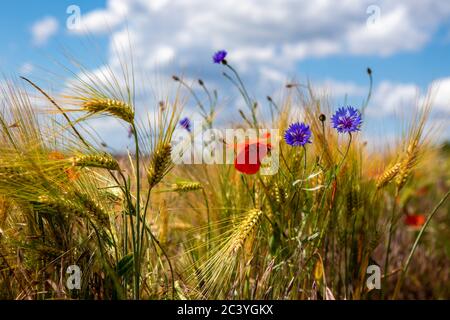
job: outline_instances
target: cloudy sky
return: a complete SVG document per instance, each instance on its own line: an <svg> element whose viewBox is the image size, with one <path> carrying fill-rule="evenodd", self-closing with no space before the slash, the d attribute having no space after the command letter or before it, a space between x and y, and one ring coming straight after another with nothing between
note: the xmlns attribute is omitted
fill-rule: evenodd
<svg viewBox="0 0 450 320"><path fill-rule="evenodd" d="M450 1L432 0L385 1L333 0L304 1L298 0L145 0L33 1L17 0L2 5L0 24L0 40L3 46L0 56L0 68L3 73L21 73L39 81L45 78L42 71L53 70L55 57L68 48L86 66L94 71L100 70L105 62L114 67L118 65L116 48L132 44L136 68L163 82L174 72L193 79L202 78L225 95L222 110L237 108L230 85L222 79L220 67L211 63L211 54L218 49L226 49L229 53L228 61L240 71L253 95L263 101L266 94L274 94L291 79L303 82L308 81L331 94L336 107L348 100L358 106L368 91L366 68L371 67L374 72L374 95L368 110L367 135L374 137L390 136L397 128L392 116L408 112L430 87L435 82L433 121L444 127L444 136L450 137ZM96 123L99 131L118 144L126 142L126 135L105 119ZM79 10L81 19L74 26L74 16Z"/></svg>

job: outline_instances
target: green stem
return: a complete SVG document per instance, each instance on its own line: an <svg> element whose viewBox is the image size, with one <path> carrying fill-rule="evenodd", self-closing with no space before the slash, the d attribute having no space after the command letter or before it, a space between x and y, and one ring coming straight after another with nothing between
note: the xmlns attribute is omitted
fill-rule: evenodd
<svg viewBox="0 0 450 320"><path fill-rule="evenodd" d="M140 187L141 189L140 182L140 168L139 145L138 136L135 124L133 122L132 127L134 135L135 146L136 160L136 221L136 242L134 259L135 263L134 289L134 299L139 301L140 297L140 265L141 245L139 236L140 234Z"/></svg>
<svg viewBox="0 0 450 320"><path fill-rule="evenodd" d="M202 193L204 198L205 204L207 211L207 222L208 226L207 243L207 251L209 255L211 234L210 215L209 202L208 203L207 195L203 187L202 189Z"/></svg>
<svg viewBox="0 0 450 320"><path fill-rule="evenodd" d="M190 93L196 101L200 108L203 113L204 116L207 117L207 113L203 105L193 89L188 85L181 79L179 81Z"/></svg>
<svg viewBox="0 0 450 320"><path fill-rule="evenodd" d="M362 111L363 116L364 114L366 109L371 98L373 86L373 79L371 71L369 74L368 72L369 80L369 89L368 94L364 103L361 109Z"/></svg>
<svg viewBox="0 0 450 320"><path fill-rule="evenodd" d="M394 202L391 215L390 222L387 247L384 269L383 285L381 297L383 300L386 294L387 286L388 271L389 265L390 251L391 247L393 230L394 230L394 223L396 211L396 207L398 199L399 191L397 190L394 198Z"/></svg>
<svg viewBox="0 0 450 320"><path fill-rule="evenodd" d="M151 188L149 188L148 193L147 191L145 206L143 212L142 220L143 222L143 226L146 226L146 215L150 202L151 192ZM142 246L143 240L144 242L145 227L143 227L141 231L140 238L140 242Z"/></svg>
<svg viewBox="0 0 450 320"><path fill-rule="evenodd" d="M347 147L345 152L340 162L337 167L337 169L341 169L340 168L342 165L347 156L351 145L352 139L352 135L353 134L349 133L349 139Z"/></svg>
<svg viewBox="0 0 450 320"><path fill-rule="evenodd" d="M236 77L242 89L243 95L249 107L252 108L251 100L245 87L245 86L238 73L232 66L227 63L228 64L225 64L234 74Z"/></svg>
<svg viewBox="0 0 450 320"><path fill-rule="evenodd" d="M87 148L91 149L91 146L87 143L83 137L75 127L69 117L60 106L56 103L54 99L53 99L42 89L33 82L25 77L21 76L20 78L27 82L37 90L49 100L62 114L68 123L80 140Z"/></svg>
<svg viewBox="0 0 450 320"><path fill-rule="evenodd" d="M450 191L449 190L435 207L429 216L419 232L419 233L409 254L405 264L402 270L401 276L400 277L396 285L395 291L394 292L393 299L397 299L396 298L402 285L410 264L413 256L423 235L431 220L435 214L442 205L447 199L450 193Z"/></svg>

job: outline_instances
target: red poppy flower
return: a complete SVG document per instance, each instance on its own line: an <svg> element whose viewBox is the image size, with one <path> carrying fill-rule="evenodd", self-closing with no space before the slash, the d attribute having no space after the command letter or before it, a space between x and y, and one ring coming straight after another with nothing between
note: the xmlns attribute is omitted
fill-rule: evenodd
<svg viewBox="0 0 450 320"><path fill-rule="evenodd" d="M414 214L410 215L406 215L404 223L408 226L415 227L420 227L424 224L426 220L426 216L422 214Z"/></svg>
<svg viewBox="0 0 450 320"><path fill-rule="evenodd" d="M266 133L263 138L259 139L246 141L245 143L237 144L235 146L236 156L234 160L234 166L239 172L250 175L258 172L261 166L261 162L271 149L271 144L266 141L270 137L270 133Z"/></svg>

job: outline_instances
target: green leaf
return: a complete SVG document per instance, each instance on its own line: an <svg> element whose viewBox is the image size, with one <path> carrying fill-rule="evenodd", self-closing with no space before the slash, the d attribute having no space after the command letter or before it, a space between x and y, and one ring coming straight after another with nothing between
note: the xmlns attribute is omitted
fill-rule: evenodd
<svg viewBox="0 0 450 320"><path fill-rule="evenodd" d="M126 276L130 274L133 268L133 266L134 258L133 253L130 253L125 256L117 263L116 268L117 275L121 277Z"/></svg>

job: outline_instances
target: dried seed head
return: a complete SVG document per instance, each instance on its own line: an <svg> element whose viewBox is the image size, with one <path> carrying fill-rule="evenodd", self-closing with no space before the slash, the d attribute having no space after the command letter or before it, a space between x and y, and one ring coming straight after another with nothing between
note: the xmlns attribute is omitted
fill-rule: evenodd
<svg viewBox="0 0 450 320"><path fill-rule="evenodd" d="M87 101L83 103L82 108L90 113L95 114L102 113L109 114L125 121L129 123L133 123L134 119L134 112L129 104L125 102L111 99L93 99Z"/></svg>
<svg viewBox="0 0 450 320"><path fill-rule="evenodd" d="M72 165L75 167L91 167L102 168L115 171L120 169L118 162L115 159L108 155L81 155L83 156L76 157L72 159Z"/></svg>
<svg viewBox="0 0 450 320"><path fill-rule="evenodd" d="M171 151L172 149L170 144L164 144L156 150L151 159L149 167L147 172L147 176L150 189L156 186L164 177L167 173L170 167L171 163Z"/></svg>

